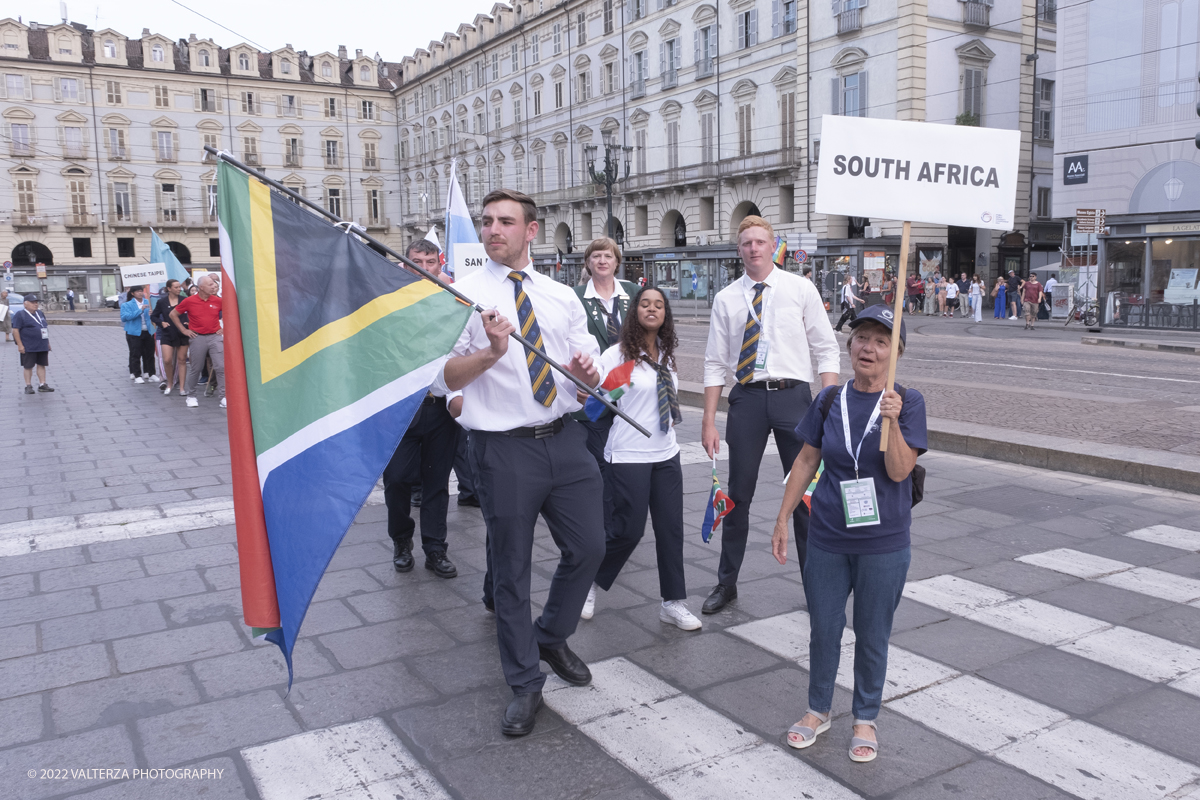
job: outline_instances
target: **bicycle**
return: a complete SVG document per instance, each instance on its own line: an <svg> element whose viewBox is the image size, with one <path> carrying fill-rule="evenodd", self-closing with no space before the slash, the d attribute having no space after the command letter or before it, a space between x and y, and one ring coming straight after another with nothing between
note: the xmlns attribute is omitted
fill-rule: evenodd
<svg viewBox="0 0 1200 800"><path fill-rule="evenodd" d="M1068 314L1064 327L1069 326L1072 321L1079 320L1087 327L1094 327L1098 324L1099 318L1099 305L1097 301L1093 299L1081 299L1076 302Z"/></svg>

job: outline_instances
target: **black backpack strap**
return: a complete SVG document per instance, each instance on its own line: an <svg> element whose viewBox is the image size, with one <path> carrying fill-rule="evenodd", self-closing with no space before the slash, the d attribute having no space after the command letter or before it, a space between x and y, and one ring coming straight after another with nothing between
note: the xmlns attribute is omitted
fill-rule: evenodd
<svg viewBox="0 0 1200 800"><path fill-rule="evenodd" d="M831 393L828 393L822 402L821 409L821 415L823 421L827 419L831 408L838 394L841 390L840 386L836 391Z"/></svg>

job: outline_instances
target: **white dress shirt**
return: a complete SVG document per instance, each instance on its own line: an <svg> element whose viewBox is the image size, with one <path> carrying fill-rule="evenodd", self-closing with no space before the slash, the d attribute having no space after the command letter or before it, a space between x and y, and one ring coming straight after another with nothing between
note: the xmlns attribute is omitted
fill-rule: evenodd
<svg viewBox="0 0 1200 800"><path fill-rule="evenodd" d="M650 366L640 360L632 371L630 384L626 391L616 402L617 407L653 434L648 438L619 417L615 418L605 449L605 459L611 463L657 463L671 458L679 452L674 425L664 434L660 428L658 397L658 373ZM600 361L605 374L625 362L618 344L603 351ZM678 376L672 371L673 382L678 389Z"/></svg>
<svg viewBox="0 0 1200 800"><path fill-rule="evenodd" d="M506 355L463 389L463 411L457 422L469 430L498 431L546 424L580 408L574 384L552 368L558 395L549 408L535 401L524 348L516 341L510 338ZM599 353L595 338L587 331L585 311L574 290L526 266L523 287L532 305L547 355L565 367L577 351L598 358ZM484 267L456 282L455 288L485 308L494 308L519 329L513 282L508 276L512 269L488 259ZM465 356L490 346L480 315L472 314L450 357ZM442 372L434 383L434 393L449 394Z"/></svg>
<svg viewBox="0 0 1200 800"><path fill-rule="evenodd" d="M765 279L762 316L763 332L760 339L769 342L765 369L755 370L752 381L788 379L814 382L812 359L815 354L818 363L817 372L840 373L840 351L820 295L812 282L778 268L773 268ZM724 386L727 378L734 376L742 345L743 334L754 293L755 282L745 275L720 291L714 299L705 358L705 386Z"/></svg>
<svg viewBox="0 0 1200 800"><path fill-rule="evenodd" d="M589 279L585 289L584 296L585 299L595 299L599 301L610 315L614 312L615 304L618 298L627 297L628 294L622 285L620 281L614 278L614 292L610 298L606 299L596 292L593 280Z"/></svg>

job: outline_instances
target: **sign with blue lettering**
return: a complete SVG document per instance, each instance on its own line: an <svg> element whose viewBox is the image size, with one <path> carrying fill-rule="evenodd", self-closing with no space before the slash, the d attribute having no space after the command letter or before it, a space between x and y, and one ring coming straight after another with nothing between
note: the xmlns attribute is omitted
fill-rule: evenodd
<svg viewBox="0 0 1200 800"><path fill-rule="evenodd" d="M816 209L819 213L870 218L874 220L897 220L1008 231L1014 230L1016 194L1019 171L1020 131L827 115L822 118L821 155L818 170Z"/></svg>

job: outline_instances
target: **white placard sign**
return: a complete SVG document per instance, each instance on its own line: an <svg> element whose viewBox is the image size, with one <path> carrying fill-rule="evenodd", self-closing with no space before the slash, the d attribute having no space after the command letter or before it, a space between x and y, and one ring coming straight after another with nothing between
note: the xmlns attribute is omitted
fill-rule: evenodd
<svg viewBox="0 0 1200 800"><path fill-rule="evenodd" d="M485 248L482 243L455 243L453 247L454 268L454 277L456 281L461 279L483 267L487 259Z"/></svg>
<svg viewBox="0 0 1200 800"><path fill-rule="evenodd" d="M166 263L150 263L146 264L129 265L121 267L122 282L125 287L165 283L168 279Z"/></svg>
<svg viewBox="0 0 1200 800"><path fill-rule="evenodd" d="M862 217L874 220L896 220L1010 231L1014 229L1016 192L1019 172L1020 131L827 115L822 118L821 146L816 201L817 213Z"/></svg>

